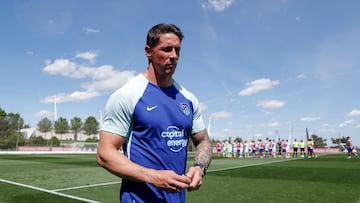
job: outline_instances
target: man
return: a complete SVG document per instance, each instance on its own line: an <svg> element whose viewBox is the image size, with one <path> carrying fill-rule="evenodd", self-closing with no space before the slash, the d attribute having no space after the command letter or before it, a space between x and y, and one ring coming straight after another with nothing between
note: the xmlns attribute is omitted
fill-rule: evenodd
<svg viewBox="0 0 360 203"><path fill-rule="evenodd" d="M302 139L300 142L300 149L301 157L304 158L305 154L305 143Z"/></svg>
<svg viewBox="0 0 360 203"><path fill-rule="evenodd" d="M271 139L268 141L269 158L273 158L273 145L274 145Z"/></svg>
<svg viewBox="0 0 360 203"><path fill-rule="evenodd" d="M224 158L226 158L226 150L225 152L226 148L225 150L226 146L226 142L225 144L226 140L225 139L222 143L222 147L223 151L222 149L223 153L222 153Z"/></svg>
<svg viewBox="0 0 360 203"><path fill-rule="evenodd" d="M236 140L237 141L234 140L232 144L233 150L232 148L233 158L237 158L239 153L237 149L237 145L238 141Z"/></svg>
<svg viewBox="0 0 360 203"><path fill-rule="evenodd" d="M246 139L244 142L244 157L247 158L249 157L249 142L248 144Z"/></svg>
<svg viewBox="0 0 360 203"><path fill-rule="evenodd" d="M217 143L217 157L220 157L222 154L223 148L222 150L223 146L222 144L219 140Z"/></svg>
<svg viewBox="0 0 360 203"><path fill-rule="evenodd" d="M312 139L308 139L307 144L307 157L308 157L312 156L310 154L311 148L310 150L311 140Z"/></svg>
<svg viewBox="0 0 360 203"><path fill-rule="evenodd" d="M316 157L316 155L314 149L314 143L312 139L310 138L308 142L309 154L308 158Z"/></svg>
<svg viewBox="0 0 360 203"><path fill-rule="evenodd" d="M279 137L278 139L278 143L277 141L278 149L278 157L280 157L281 159L282 155L282 143Z"/></svg>
<svg viewBox="0 0 360 203"><path fill-rule="evenodd" d="M238 158L242 158L243 156L243 151L244 147L242 141L238 141L237 146L237 148Z"/></svg>
<svg viewBox="0 0 360 203"><path fill-rule="evenodd" d="M281 144L282 152L281 152L285 159L286 157L287 159L287 141L284 140L284 138L281 142Z"/></svg>
<svg viewBox="0 0 360 203"><path fill-rule="evenodd" d="M253 158L255 158L257 155L257 144L255 140L252 140L252 141L251 145L252 149L251 153Z"/></svg>
<svg viewBox="0 0 360 203"><path fill-rule="evenodd" d="M263 158L264 146L264 144L262 140L260 138L258 141L259 156L261 158Z"/></svg>
<svg viewBox="0 0 360 203"><path fill-rule="evenodd" d="M272 142L273 144L272 150L273 152L273 157L276 158L277 157L276 154L276 145L275 140L274 138Z"/></svg>
<svg viewBox="0 0 360 203"><path fill-rule="evenodd" d="M148 68L114 93L107 102L105 114L100 133L100 140L97 155L97 163L114 174L123 178L120 193L120 202L185 202L185 192L199 189L202 183L202 179L211 161L212 151L212 146L199 109L199 103L195 96L180 85L173 78L179 57L183 34L179 28L171 24L158 24L150 29L147 36L147 42L145 48L145 53L148 60ZM190 137L196 147L195 164L186 171L187 153L188 142ZM124 154L118 151L123 146Z"/></svg>
<svg viewBox="0 0 360 203"><path fill-rule="evenodd" d="M295 139L294 138L293 147L293 159L296 155L296 158L298 156L298 152L299 142Z"/></svg>
<svg viewBox="0 0 360 203"><path fill-rule="evenodd" d="M269 155L269 138L266 138L265 141L264 145L265 147L265 157L268 157Z"/></svg>
<svg viewBox="0 0 360 203"><path fill-rule="evenodd" d="M358 156L356 152L356 150L354 150L354 147L352 141L350 137L347 137L347 141L346 143L348 154L347 159L349 159L353 156L357 157Z"/></svg>
<svg viewBox="0 0 360 203"><path fill-rule="evenodd" d="M232 156L232 146L230 142L228 141L230 140L226 140L225 143L224 151L225 153L225 158L231 158Z"/></svg>

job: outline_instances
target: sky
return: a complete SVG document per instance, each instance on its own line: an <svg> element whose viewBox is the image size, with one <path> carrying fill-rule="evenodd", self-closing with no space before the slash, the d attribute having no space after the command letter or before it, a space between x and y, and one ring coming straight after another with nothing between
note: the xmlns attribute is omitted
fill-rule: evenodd
<svg viewBox="0 0 360 203"><path fill-rule="evenodd" d="M0 107L8 113L18 113L30 127L37 127L38 122L45 117L54 119L54 96L57 104L57 116L69 120L79 116L83 121L89 116L100 118L110 94L147 68L147 61L144 50L147 32L153 25L164 22L176 24L184 33L179 63L174 78L187 89L194 93L200 102L205 123L209 128L210 137L219 140L240 137L246 140L272 138L306 139L306 130L326 139L328 146L332 145L331 138L350 136L355 145L360 145L360 96L359 92L360 80L360 1L354 0L301 0L190 0L186 1L166 0L109 0L105 1L95 0L82 1L78 0L15 0L3 2L0 7Z"/></svg>

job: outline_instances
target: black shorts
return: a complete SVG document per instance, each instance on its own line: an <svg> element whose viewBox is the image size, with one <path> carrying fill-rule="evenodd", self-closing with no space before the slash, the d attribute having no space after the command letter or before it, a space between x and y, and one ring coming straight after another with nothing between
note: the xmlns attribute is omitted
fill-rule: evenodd
<svg viewBox="0 0 360 203"><path fill-rule="evenodd" d="M293 151L296 152L298 151L298 148L293 148Z"/></svg>

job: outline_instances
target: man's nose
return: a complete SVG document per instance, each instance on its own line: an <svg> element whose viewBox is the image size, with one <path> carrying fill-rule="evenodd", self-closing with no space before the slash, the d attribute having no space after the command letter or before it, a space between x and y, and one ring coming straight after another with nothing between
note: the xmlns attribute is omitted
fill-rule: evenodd
<svg viewBox="0 0 360 203"><path fill-rule="evenodd" d="M177 58L178 57L178 53L175 48L173 48L170 53L170 58Z"/></svg>

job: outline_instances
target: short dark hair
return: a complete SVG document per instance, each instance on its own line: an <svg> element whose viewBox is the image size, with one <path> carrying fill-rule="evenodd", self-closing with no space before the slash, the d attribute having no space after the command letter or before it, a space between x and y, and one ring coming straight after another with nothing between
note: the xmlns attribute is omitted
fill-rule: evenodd
<svg viewBox="0 0 360 203"><path fill-rule="evenodd" d="M160 36L160 34L172 33L178 36L181 42L184 37L184 36L181 30L176 25L165 23L161 23L152 27L148 32L146 44L151 47L152 47L156 46L159 40Z"/></svg>

